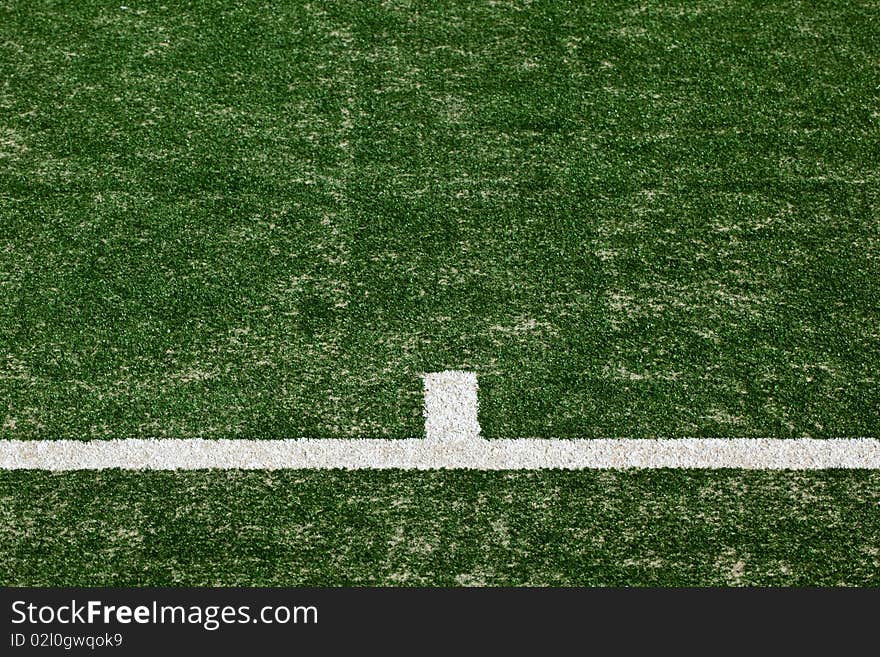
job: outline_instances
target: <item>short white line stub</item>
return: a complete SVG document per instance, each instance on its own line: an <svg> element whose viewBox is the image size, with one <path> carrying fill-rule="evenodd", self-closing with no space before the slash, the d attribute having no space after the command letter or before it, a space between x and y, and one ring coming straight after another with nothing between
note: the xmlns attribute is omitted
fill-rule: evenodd
<svg viewBox="0 0 880 657"><path fill-rule="evenodd" d="M431 443L446 443L478 440L480 436L480 426L478 420L478 386L476 373L472 372L447 370L447 371L423 374L425 428L426 440Z"/></svg>

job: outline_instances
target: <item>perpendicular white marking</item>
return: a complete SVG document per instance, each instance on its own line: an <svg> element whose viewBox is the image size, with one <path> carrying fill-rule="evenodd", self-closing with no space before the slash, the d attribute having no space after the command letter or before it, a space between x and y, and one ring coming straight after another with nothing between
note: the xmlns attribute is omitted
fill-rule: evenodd
<svg viewBox="0 0 880 657"><path fill-rule="evenodd" d="M461 371L445 371L436 373L423 374L425 430L426 440L431 444L475 440L480 438L480 426L478 420L478 386L476 373Z"/></svg>

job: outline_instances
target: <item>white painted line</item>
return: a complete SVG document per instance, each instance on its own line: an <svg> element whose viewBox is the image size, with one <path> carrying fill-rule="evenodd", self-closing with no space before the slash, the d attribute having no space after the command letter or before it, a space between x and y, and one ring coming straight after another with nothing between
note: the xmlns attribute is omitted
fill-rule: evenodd
<svg viewBox="0 0 880 657"><path fill-rule="evenodd" d="M430 443L440 443L447 444L451 442L477 440L480 436L480 426L478 422L478 386L476 373L460 371L444 371L437 373L428 373L423 376L424 390L424 408L426 440Z"/></svg>
<svg viewBox="0 0 880 657"><path fill-rule="evenodd" d="M476 375L468 372L448 371L424 375L426 438L399 440L294 439L278 440L132 439L80 441L72 440L0 440L0 470L32 469L58 471L107 469L146 470L255 469L405 469L420 470L451 469L496 470L666 468L808 470L833 468L880 469L880 440L867 438L849 439L514 439L486 440L480 437Z"/></svg>
<svg viewBox="0 0 880 657"><path fill-rule="evenodd" d="M116 468L131 470L261 469L404 469L413 470L458 469L491 470L671 468L724 469L813 470L835 468L858 469L880 469L880 439L586 439L582 440L518 439L435 442L419 439L394 440L330 439L268 440L139 439L79 441L65 440L24 441L0 440L0 469L85 470Z"/></svg>

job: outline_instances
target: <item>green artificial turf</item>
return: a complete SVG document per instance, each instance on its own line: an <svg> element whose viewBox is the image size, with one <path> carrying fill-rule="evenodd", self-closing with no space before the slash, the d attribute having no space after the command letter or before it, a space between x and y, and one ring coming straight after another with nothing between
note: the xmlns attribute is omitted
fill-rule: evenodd
<svg viewBox="0 0 880 657"><path fill-rule="evenodd" d="M583 472L356 472L328 471L138 473L109 471L66 474L0 472L0 581L17 585L573 585L880 585L880 473L831 471L818 473L701 471Z"/></svg>
<svg viewBox="0 0 880 657"><path fill-rule="evenodd" d="M485 437L878 437L880 430L880 7L875 0L622 2L509 1L143 2L0 0L0 431L2 439L408 437L423 435L421 372L472 369L480 379L480 420ZM878 478L875 473L656 472L503 473L305 472L263 473L0 473L0 581L11 584L880 584Z"/></svg>
<svg viewBox="0 0 880 657"><path fill-rule="evenodd" d="M9 438L203 437L406 437L422 435L420 372L456 368L475 370L481 378L481 420L486 437L665 436L877 436L880 423L878 209L880 201L880 13L872 2L832 2L288 2L110 3L85 1L0 3L0 394L5 404L2 435Z"/></svg>

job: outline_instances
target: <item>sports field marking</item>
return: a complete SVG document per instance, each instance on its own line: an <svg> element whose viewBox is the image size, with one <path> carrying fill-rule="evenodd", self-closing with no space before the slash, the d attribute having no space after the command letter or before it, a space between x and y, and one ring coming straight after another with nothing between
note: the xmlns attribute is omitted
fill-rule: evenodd
<svg viewBox="0 0 880 657"><path fill-rule="evenodd" d="M664 468L806 470L839 468L854 469L880 469L880 441L872 439L590 439L579 440L525 439L475 440L469 443L432 443L423 439L386 440L303 439L290 440L125 439L84 441L3 441L0 447L1 469L84 470L116 468L130 470L265 469L409 469L413 470L454 469L495 470Z"/></svg>
<svg viewBox="0 0 880 657"><path fill-rule="evenodd" d="M664 468L806 470L839 468L854 469L880 469L880 440L867 438L847 439L577 439L569 440L533 438L488 440L481 438L477 414L477 381L474 373L449 371L424 375L426 439L351 439L217 440L195 439L128 439L84 441L66 440L0 440L0 469L33 469L59 471L119 468L129 470L258 469L468 469L483 470Z"/></svg>
<svg viewBox="0 0 880 657"><path fill-rule="evenodd" d="M474 440L480 438L480 426L478 420L478 387L476 374L472 372L456 371L446 371L437 373L428 373L423 376L424 388L424 409L426 442L447 444L451 442Z"/></svg>

